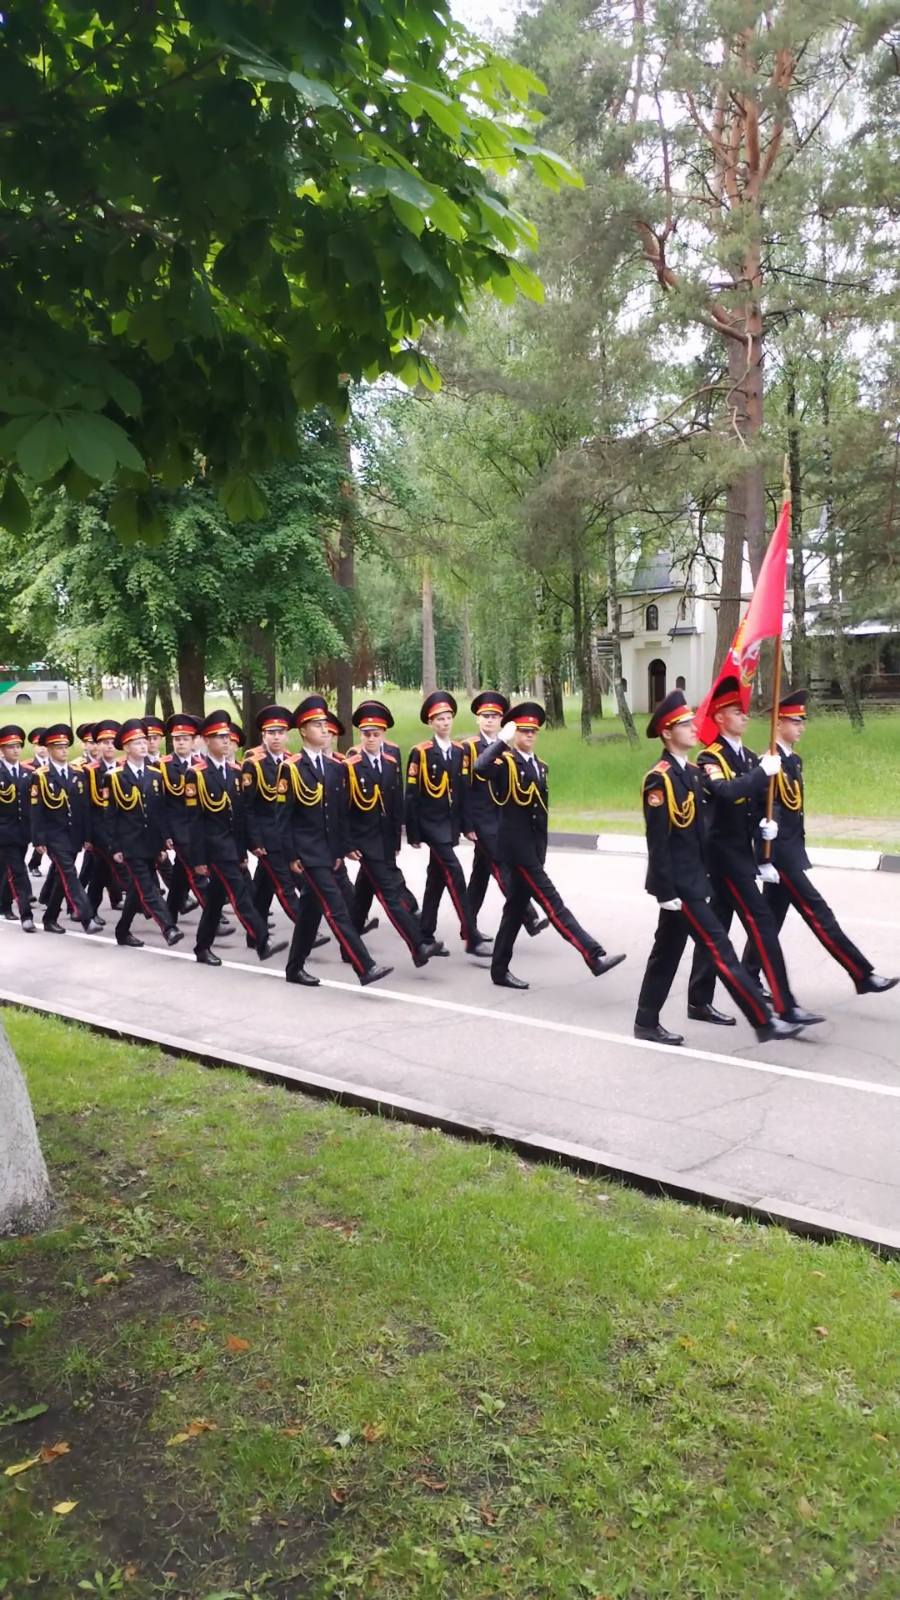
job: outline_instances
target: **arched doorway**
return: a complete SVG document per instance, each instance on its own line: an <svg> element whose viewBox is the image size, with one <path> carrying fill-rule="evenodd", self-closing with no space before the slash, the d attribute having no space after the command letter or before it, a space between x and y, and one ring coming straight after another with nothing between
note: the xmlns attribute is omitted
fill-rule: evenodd
<svg viewBox="0 0 900 1600"><path fill-rule="evenodd" d="M666 662L658 658L651 661L648 668L648 709L652 712L659 703L666 697Z"/></svg>

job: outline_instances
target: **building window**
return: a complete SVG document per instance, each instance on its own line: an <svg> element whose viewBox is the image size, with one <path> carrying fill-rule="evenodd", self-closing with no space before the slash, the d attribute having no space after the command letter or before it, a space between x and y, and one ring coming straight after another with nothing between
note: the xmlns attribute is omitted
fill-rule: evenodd
<svg viewBox="0 0 900 1600"><path fill-rule="evenodd" d="M645 627L648 632L653 632L658 630L659 626L659 617L658 606L654 604L647 605L645 616Z"/></svg>

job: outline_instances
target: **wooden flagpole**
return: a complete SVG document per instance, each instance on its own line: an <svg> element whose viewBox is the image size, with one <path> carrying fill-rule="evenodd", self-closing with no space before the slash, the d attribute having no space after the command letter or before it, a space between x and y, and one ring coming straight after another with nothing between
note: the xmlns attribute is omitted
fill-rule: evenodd
<svg viewBox="0 0 900 1600"><path fill-rule="evenodd" d="M782 645L782 632L780 628L775 641L769 751L773 754L777 752L777 733L778 707L781 696L783 654ZM783 472L783 502L790 503L792 498L790 481L788 456L785 454ZM773 774L768 783L766 813L767 820L771 821L773 816L776 778ZM763 856L764 861L769 862L771 855L771 841L764 841Z"/></svg>

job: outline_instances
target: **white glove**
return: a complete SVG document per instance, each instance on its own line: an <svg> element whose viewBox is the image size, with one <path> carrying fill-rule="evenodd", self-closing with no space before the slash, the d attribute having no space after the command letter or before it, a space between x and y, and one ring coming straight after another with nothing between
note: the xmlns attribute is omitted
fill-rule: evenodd
<svg viewBox="0 0 900 1600"><path fill-rule="evenodd" d="M760 767L769 778L776 775L781 771L782 759L779 752L772 753L767 751L760 759Z"/></svg>
<svg viewBox="0 0 900 1600"><path fill-rule="evenodd" d="M773 863L764 863L758 868L757 875L760 880L764 883L779 883L779 874Z"/></svg>
<svg viewBox="0 0 900 1600"><path fill-rule="evenodd" d="M776 820L772 819L764 818L758 824L763 840L767 841L772 841L777 838L779 830L779 826Z"/></svg>
<svg viewBox="0 0 900 1600"><path fill-rule="evenodd" d="M660 910L671 912L679 912L682 908L682 900L677 897L668 900L659 902Z"/></svg>
<svg viewBox="0 0 900 1600"><path fill-rule="evenodd" d="M499 734L499 738L508 745L512 740L517 730L516 723L512 721L509 721L502 726Z"/></svg>

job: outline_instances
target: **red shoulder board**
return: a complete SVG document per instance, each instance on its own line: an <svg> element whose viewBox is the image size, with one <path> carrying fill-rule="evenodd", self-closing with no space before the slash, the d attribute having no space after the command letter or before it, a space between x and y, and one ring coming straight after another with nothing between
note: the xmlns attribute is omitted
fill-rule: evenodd
<svg viewBox="0 0 900 1600"><path fill-rule="evenodd" d="M346 756L341 752L330 752L328 758L340 765L346 764Z"/></svg>
<svg viewBox="0 0 900 1600"><path fill-rule="evenodd" d="M425 753L432 745L433 741L429 739L416 744L414 748L417 751Z"/></svg>
<svg viewBox="0 0 900 1600"><path fill-rule="evenodd" d="M666 772L670 769L671 764L667 759L662 759L654 765L653 771Z"/></svg>
<svg viewBox="0 0 900 1600"><path fill-rule="evenodd" d="M192 770L197 771L203 771L207 769L207 763L205 759L199 756L195 761Z"/></svg>
<svg viewBox="0 0 900 1600"><path fill-rule="evenodd" d="M241 767L239 763L233 761L229 761L225 764L232 770L237 772L241 772Z"/></svg>
<svg viewBox="0 0 900 1600"><path fill-rule="evenodd" d="M173 757L171 753L160 754L159 758L160 762L164 764L168 764L172 761Z"/></svg>
<svg viewBox="0 0 900 1600"><path fill-rule="evenodd" d="M397 763L397 758L389 752L383 748L382 751L382 759L386 760L396 765Z"/></svg>
<svg viewBox="0 0 900 1600"><path fill-rule="evenodd" d="M350 765L354 765L359 763L361 759L360 754L354 751L348 752L345 758L345 764Z"/></svg>

